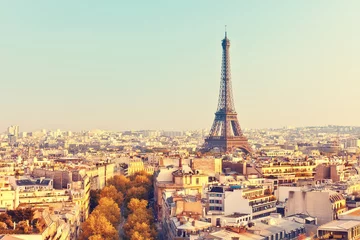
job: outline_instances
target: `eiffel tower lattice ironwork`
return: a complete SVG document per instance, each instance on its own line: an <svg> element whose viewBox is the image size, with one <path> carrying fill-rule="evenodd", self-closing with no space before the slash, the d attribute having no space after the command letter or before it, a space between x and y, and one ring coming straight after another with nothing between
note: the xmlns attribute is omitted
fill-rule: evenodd
<svg viewBox="0 0 360 240"><path fill-rule="evenodd" d="M225 30L225 37L222 41L222 47L223 51L222 58L221 81L220 87L219 100L217 110L215 114L215 119L211 128L209 136L205 140L205 149L211 149L216 147L224 152L228 152L233 150L239 148L243 150L248 153L251 153L251 148L246 137L243 134L239 123L237 118L237 114L235 110L233 97L232 92L231 80L230 57L229 51L230 45L230 41L227 37L227 33Z"/></svg>

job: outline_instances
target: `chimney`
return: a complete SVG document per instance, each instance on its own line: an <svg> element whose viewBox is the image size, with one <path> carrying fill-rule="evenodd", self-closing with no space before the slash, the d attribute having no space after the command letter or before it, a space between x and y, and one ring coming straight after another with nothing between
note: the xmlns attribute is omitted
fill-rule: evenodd
<svg viewBox="0 0 360 240"><path fill-rule="evenodd" d="M159 162L159 166L162 167L164 167L164 162L163 157L161 157Z"/></svg>

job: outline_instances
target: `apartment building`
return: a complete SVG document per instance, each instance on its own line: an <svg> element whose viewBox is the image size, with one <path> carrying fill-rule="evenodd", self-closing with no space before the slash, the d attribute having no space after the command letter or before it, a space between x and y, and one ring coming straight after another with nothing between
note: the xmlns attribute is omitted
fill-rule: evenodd
<svg viewBox="0 0 360 240"><path fill-rule="evenodd" d="M11 185L9 181L9 176L0 176L0 208L6 210L4 209L9 209L11 210L15 208L16 207L15 198L15 191L13 187Z"/></svg>
<svg viewBox="0 0 360 240"><path fill-rule="evenodd" d="M276 212L276 200L275 196L267 192L261 187L253 187L241 189L237 189L232 187L222 186L216 186L214 187L210 187L207 196L207 215L206 217L210 219L214 225L223 225L221 222L224 217L232 215L236 213L240 215L239 221L246 223L253 219L264 217Z"/></svg>
<svg viewBox="0 0 360 240"><path fill-rule="evenodd" d="M199 194L202 195L204 187L207 186L209 177L207 175L203 174L196 170L193 170L187 165L182 166L182 162L180 160L179 167L175 167L161 168L159 172L156 174L156 178L154 184L154 193L156 204L155 208L160 218L162 209L164 204L163 198L163 194L165 191L172 190L177 191L182 190L185 194L190 195L195 195Z"/></svg>
<svg viewBox="0 0 360 240"><path fill-rule="evenodd" d="M127 170L127 175L132 175L138 172L140 172L144 171L151 175L154 173L155 169L155 167L145 163L144 162L141 158L133 158L129 160L129 162Z"/></svg>

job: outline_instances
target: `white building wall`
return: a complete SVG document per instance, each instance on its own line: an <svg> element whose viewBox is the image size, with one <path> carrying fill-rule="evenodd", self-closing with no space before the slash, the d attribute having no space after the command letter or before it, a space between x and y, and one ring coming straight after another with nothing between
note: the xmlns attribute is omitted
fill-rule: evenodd
<svg viewBox="0 0 360 240"><path fill-rule="evenodd" d="M252 213L252 208L249 204L249 200L243 198L242 195L242 191L240 190L234 190L233 192L229 192L231 191L225 193L224 206L224 210L225 216L236 212L241 213L253 214Z"/></svg>
<svg viewBox="0 0 360 240"><path fill-rule="evenodd" d="M279 186L277 190L274 191L274 193L276 197L279 202L285 202L286 199L288 199L290 190L291 191L301 191L301 187L297 187L283 186Z"/></svg>
<svg viewBox="0 0 360 240"><path fill-rule="evenodd" d="M307 214L318 219L318 224L321 225L328 222L332 221L334 219L332 218L333 214L332 205L329 199L329 192L311 192L295 191L291 191L285 208L285 216L301 213Z"/></svg>

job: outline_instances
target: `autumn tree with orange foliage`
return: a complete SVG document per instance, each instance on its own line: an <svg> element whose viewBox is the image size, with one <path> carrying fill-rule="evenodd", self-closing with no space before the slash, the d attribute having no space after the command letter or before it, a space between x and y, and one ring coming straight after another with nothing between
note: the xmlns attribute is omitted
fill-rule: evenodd
<svg viewBox="0 0 360 240"><path fill-rule="evenodd" d="M131 239L135 239L138 234L146 239L155 239L156 233L157 235L155 228L153 215L151 209L147 209L148 202L145 200L141 200L132 198L128 204L128 208L131 213L128 217L126 223L124 227L125 234Z"/></svg>
<svg viewBox="0 0 360 240"><path fill-rule="evenodd" d="M141 187L149 188L151 185L151 181L150 181L148 176L146 175L136 175L132 183L133 186L138 187L143 186Z"/></svg>
<svg viewBox="0 0 360 240"><path fill-rule="evenodd" d="M139 186L141 187L132 187L126 191L126 197L127 201L131 201L129 200L133 198L143 199L147 200L148 198L148 190L147 190L143 187Z"/></svg>
<svg viewBox="0 0 360 240"><path fill-rule="evenodd" d="M96 211L104 215L111 224L115 227L120 223L120 217L121 219L120 213L120 209L116 203L110 198L104 197L100 199L99 204L94 210L94 212Z"/></svg>
<svg viewBox="0 0 360 240"><path fill-rule="evenodd" d="M122 207L121 206L124 200L124 198L123 194L116 189L115 186L109 185L111 186L106 186L101 190L100 195L100 199L103 198L110 198L114 200L118 205L118 207Z"/></svg>
<svg viewBox="0 0 360 240"><path fill-rule="evenodd" d="M95 208L94 212L99 212L106 213L105 218L115 226L117 222L111 216L115 214L108 210L111 208L110 203L105 204L101 202L103 198L107 199L110 198L117 203L120 208L123 202L126 207L124 209L124 215L127 219L123 227L126 239L135 240L154 240L157 234L154 223L154 219L152 209L148 209L148 201L147 201L153 192L152 182L153 182L152 176L144 172L138 172L128 178L120 175L117 175L107 181L107 186L101 191L100 196L99 206ZM92 240L96 240L103 235L95 233L92 235ZM101 208L100 205L104 205Z"/></svg>
<svg viewBox="0 0 360 240"><path fill-rule="evenodd" d="M135 230L130 239L131 240L146 240L146 238L145 238L141 235L142 234L136 231Z"/></svg>
<svg viewBox="0 0 360 240"><path fill-rule="evenodd" d="M89 237L89 240L103 240L102 236L98 234L99 235L94 235Z"/></svg>
<svg viewBox="0 0 360 240"><path fill-rule="evenodd" d="M115 175L115 176L107 180L107 184L108 186L112 185L113 186L120 192L124 194L128 188L128 185L130 181L129 178L126 177L122 175Z"/></svg>
<svg viewBox="0 0 360 240"><path fill-rule="evenodd" d="M143 200L140 200L136 198L132 198L128 204L127 206L128 208L132 213L139 209L146 209L146 208L148 204L148 202L147 201L142 199Z"/></svg>
<svg viewBox="0 0 360 240"><path fill-rule="evenodd" d="M80 240L94 239L117 240L119 239L118 233L114 226L111 223L104 215L104 214L99 211L94 210L90 215L86 221L82 224L82 232L80 235Z"/></svg>

